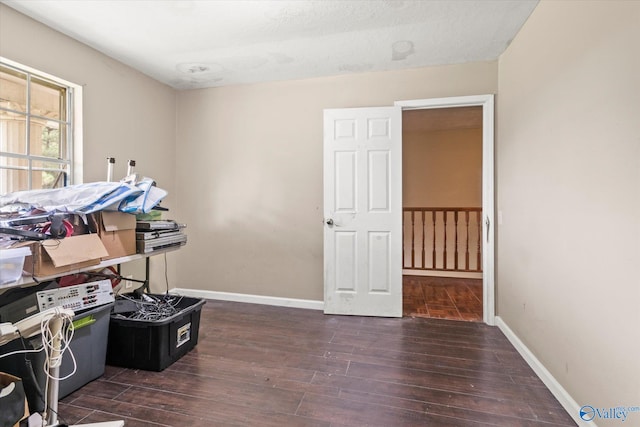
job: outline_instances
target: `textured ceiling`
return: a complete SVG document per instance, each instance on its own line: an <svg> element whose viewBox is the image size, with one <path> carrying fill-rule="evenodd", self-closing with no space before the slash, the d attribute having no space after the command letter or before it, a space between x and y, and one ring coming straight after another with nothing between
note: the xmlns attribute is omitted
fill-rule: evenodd
<svg viewBox="0 0 640 427"><path fill-rule="evenodd" d="M292 1L156 0L1 0L5 4L158 80L179 89L211 87L267 81L296 79L363 72L402 69L477 61L495 60L506 48L537 4L537 0L424 0L420 1L384 0L296 0Z"/></svg>

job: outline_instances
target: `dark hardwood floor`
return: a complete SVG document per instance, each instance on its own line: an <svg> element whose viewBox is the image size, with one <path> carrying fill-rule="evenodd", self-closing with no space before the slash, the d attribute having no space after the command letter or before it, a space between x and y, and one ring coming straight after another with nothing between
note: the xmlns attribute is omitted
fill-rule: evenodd
<svg viewBox="0 0 640 427"><path fill-rule="evenodd" d="M403 279L403 315L413 317L437 318L453 320L476 321L481 322L483 318L482 279L453 278L425 276L405 275Z"/></svg>
<svg viewBox="0 0 640 427"><path fill-rule="evenodd" d="M527 426L576 425L497 328L478 323L406 317L393 319L325 315L320 311L208 300L202 310L199 343L196 348L161 373L107 366L105 375L63 399L58 410L66 423L84 423L124 419L127 427L150 426L386 426Z"/></svg>

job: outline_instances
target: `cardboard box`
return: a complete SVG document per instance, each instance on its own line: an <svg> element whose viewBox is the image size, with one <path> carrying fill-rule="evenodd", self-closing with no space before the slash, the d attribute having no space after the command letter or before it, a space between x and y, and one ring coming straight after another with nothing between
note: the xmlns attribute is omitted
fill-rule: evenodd
<svg viewBox="0 0 640 427"><path fill-rule="evenodd" d="M108 253L108 256L102 259L110 259L136 254L136 237L135 233L136 223L136 219L135 215L120 212L102 211L89 215L90 228L98 234Z"/></svg>
<svg viewBox="0 0 640 427"><path fill-rule="evenodd" d="M24 270L36 277L52 276L81 269L99 264L102 258L108 257L108 252L103 244L97 234L86 234L82 235L73 236L58 240L56 239L45 240L41 242L29 242L32 254L25 259Z"/></svg>

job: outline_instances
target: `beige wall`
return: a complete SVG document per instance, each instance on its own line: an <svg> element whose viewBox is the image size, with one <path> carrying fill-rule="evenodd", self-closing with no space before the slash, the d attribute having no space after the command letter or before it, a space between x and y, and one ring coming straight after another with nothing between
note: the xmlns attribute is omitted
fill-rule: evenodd
<svg viewBox="0 0 640 427"><path fill-rule="evenodd" d="M482 128L434 130L417 130L407 131L405 126L403 133L403 207L482 207ZM458 260L460 268L477 269L478 231L479 217L471 213L468 224L462 213L457 223L457 235L453 211L447 215L447 268L454 269L456 240L458 249ZM404 216L404 250L403 267L408 269L412 267L423 268L422 253L423 227L421 215L415 213L412 227L411 213L407 212ZM432 218L428 213L425 217L424 233L425 267L432 268L433 232ZM435 250L437 254L436 265L441 269L444 265L444 225L441 213L437 215L436 226ZM470 254L469 265L464 262L467 243ZM466 277L469 273L459 274L447 272L446 276L454 276ZM437 271L429 270L428 275L442 275Z"/></svg>
<svg viewBox="0 0 640 427"><path fill-rule="evenodd" d="M640 404L640 282L638 275L640 254L640 3L620 1L597 2L560 2L542 1L499 62L499 79L497 147L497 208L504 220L497 230L497 312L578 403L602 407ZM640 424L640 414L634 414L626 423ZM619 425L619 421L609 423L599 420L597 425Z"/></svg>
<svg viewBox="0 0 640 427"><path fill-rule="evenodd" d="M106 180L106 156L116 157L115 178L125 176L127 159L136 159L137 171L155 179L160 187L169 191L169 195L163 205L171 208L175 203L175 90L156 81L90 48L23 15L0 3L0 56L83 86L84 145L82 162L85 182ZM156 276L164 289L164 272Z"/></svg>
<svg viewBox="0 0 640 427"><path fill-rule="evenodd" d="M497 65L489 62L401 71L373 73L180 92L178 96L177 163L177 187L180 218L188 223L189 234L195 236L179 254L178 272L184 280L181 286L196 289L314 300L323 299L323 246L322 131L323 109L390 105L399 100L494 93L497 85Z"/></svg>
<svg viewBox="0 0 640 427"><path fill-rule="evenodd" d="M482 207L482 128L476 129L457 129L423 132L403 132L403 207Z"/></svg>

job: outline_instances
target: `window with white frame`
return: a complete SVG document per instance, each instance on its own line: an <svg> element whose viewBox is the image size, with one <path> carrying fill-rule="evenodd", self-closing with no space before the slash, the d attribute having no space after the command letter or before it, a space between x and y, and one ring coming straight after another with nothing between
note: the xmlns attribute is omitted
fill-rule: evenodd
<svg viewBox="0 0 640 427"><path fill-rule="evenodd" d="M74 112L74 91L79 90L78 86L46 74L0 58L0 195L21 190L56 188L72 183L74 174L74 128L77 118Z"/></svg>

